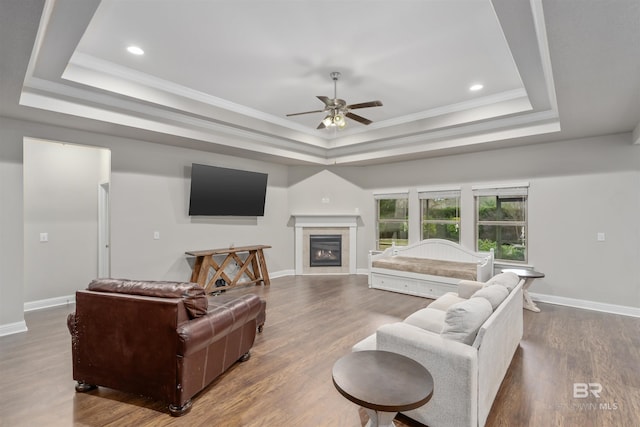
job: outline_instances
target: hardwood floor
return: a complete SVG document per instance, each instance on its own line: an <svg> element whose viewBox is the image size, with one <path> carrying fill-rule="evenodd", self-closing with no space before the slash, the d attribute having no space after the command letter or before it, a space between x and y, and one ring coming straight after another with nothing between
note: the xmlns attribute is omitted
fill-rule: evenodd
<svg viewBox="0 0 640 427"><path fill-rule="evenodd" d="M237 364L196 397L191 412L182 418L172 418L162 403L104 388L84 394L75 394L71 371L70 337L66 327L66 315L74 309L73 305L26 313L28 332L0 338L0 426L226 426L361 426L366 416L336 391L331 380L331 366L341 356L350 351L351 346L383 324L400 320L414 311L427 305L431 300L366 288L366 276L300 276L274 279L270 287L248 286L227 291L236 294L255 292L267 300L267 319L263 333L258 335L249 362ZM640 426L640 319L545 304L540 304L542 313L525 312L525 334L489 416L487 426ZM574 398L574 383L598 383L603 387L599 397ZM396 422L399 427L420 425L401 416Z"/></svg>

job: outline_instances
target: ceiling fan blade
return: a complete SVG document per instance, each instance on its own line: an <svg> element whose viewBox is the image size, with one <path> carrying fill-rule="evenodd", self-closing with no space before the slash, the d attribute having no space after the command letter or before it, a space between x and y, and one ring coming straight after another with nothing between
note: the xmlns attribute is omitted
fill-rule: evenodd
<svg viewBox="0 0 640 427"><path fill-rule="evenodd" d="M298 113L286 114L287 117L300 115L313 113L322 112L325 110L315 110L313 111L302 112Z"/></svg>
<svg viewBox="0 0 640 427"><path fill-rule="evenodd" d="M330 98L326 96L317 96L317 98L323 102L326 106L332 106L333 104L333 100Z"/></svg>
<svg viewBox="0 0 640 427"><path fill-rule="evenodd" d="M365 125L368 125L372 123L372 121L361 116L349 112L345 114L345 116L351 119L359 122Z"/></svg>
<svg viewBox="0 0 640 427"><path fill-rule="evenodd" d="M383 105L381 101L377 100L373 101L355 104L349 105L347 105L348 110L349 109L355 109L372 107L376 107L381 106Z"/></svg>
<svg viewBox="0 0 640 427"><path fill-rule="evenodd" d="M326 127L324 123L325 122L320 122L320 123L316 129L322 129L326 128Z"/></svg>

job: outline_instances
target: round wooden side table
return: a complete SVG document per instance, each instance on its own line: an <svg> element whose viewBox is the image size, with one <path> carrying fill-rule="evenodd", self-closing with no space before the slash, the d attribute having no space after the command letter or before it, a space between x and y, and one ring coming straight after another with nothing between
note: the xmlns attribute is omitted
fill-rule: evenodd
<svg viewBox="0 0 640 427"><path fill-rule="evenodd" d="M528 290L531 285L536 278L541 278L545 277L545 274L534 270L522 269L502 269L502 272L510 272L514 273L519 276L520 279L524 279L523 290L524 308L534 312L540 312L540 310L530 296Z"/></svg>
<svg viewBox="0 0 640 427"><path fill-rule="evenodd" d="M397 412L415 409L427 403L433 394L433 379L429 371L416 361L402 355L390 352L373 350L353 352L342 357L333 366L333 382L337 390L347 399L363 407L369 416L367 427L394 427L393 420Z"/></svg>

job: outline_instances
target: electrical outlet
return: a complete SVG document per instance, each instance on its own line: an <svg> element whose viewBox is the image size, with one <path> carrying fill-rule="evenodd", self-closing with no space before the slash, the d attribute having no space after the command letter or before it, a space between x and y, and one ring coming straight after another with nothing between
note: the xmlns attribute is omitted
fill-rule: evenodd
<svg viewBox="0 0 640 427"><path fill-rule="evenodd" d="M40 242L48 242L48 233L44 232L42 233L40 233Z"/></svg>
<svg viewBox="0 0 640 427"><path fill-rule="evenodd" d="M156 240L160 239L160 232L158 231L154 231L153 235L153 239Z"/></svg>
<svg viewBox="0 0 640 427"><path fill-rule="evenodd" d="M597 235L597 241L605 241L605 233L603 232L598 232Z"/></svg>

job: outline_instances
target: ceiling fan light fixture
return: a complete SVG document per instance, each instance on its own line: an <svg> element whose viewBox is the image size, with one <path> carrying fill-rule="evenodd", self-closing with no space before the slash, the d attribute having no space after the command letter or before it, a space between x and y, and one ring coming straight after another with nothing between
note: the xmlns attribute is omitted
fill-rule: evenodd
<svg viewBox="0 0 640 427"><path fill-rule="evenodd" d="M326 115L316 129L324 129L330 127L336 127L340 129L345 128L347 124L346 117L368 126L372 121L351 112L352 109L358 109L372 107L379 107L383 105L381 101L373 101L353 104L349 104L344 100L337 97L337 82L341 74L338 72L331 72L330 76L334 82L334 97L330 98L327 96L316 96L320 101L324 103L324 109L320 110L302 112L298 113L286 114L287 117L296 116L304 114L324 112Z"/></svg>

